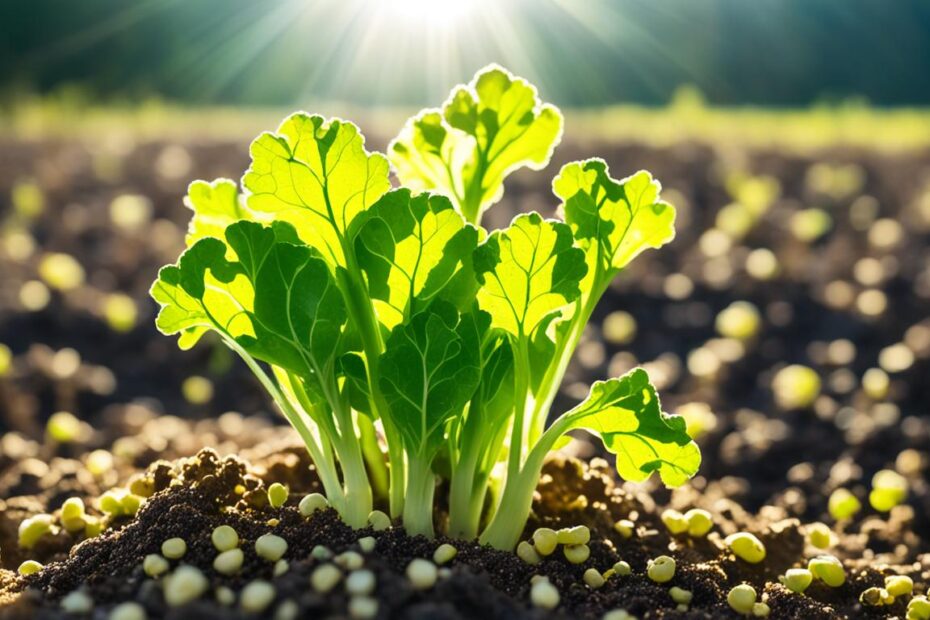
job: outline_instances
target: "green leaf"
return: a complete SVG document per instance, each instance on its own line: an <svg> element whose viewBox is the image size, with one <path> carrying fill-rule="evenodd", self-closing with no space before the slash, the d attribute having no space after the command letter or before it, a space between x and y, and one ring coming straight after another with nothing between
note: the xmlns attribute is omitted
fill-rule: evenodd
<svg viewBox="0 0 930 620"><path fill-rule="evenodd" d="M387 402L393 424L399 429L410 453L430 460L442 445L446 423L463 413L464 406L472 396L479 381L479 343L474 321L462 319L453 305L439 301L413 317L409 323L395 326L386 344L386 349L380 360L381 390Z"/></svg>
<svg viewBox="0 0 930 620"><path fill-rule="evenodd" d="M366 272L369 293L374 300L376 312L381 323L389 329L404 321L437 298L446 299L464 308L473 298L477 285L471 265L472 254L478 242L479 230L468 225L445 196L425 193L412 197L410 190L400 189L389 192L370 208L356 238L356 253L359 265Z"/></svg>
<svg viewBox="0 0 930 620"><path fill-rule="evenodd" d="M508 229L494 232L475 252L474 263L476 274L481 284L477 297L480 307L491 315L493 324L518 338L529 340L548 327L553 321L554 315L578 298L580 293L579 284L587 270L582 250L575 248L571 231L566 224L552 220L545 220L536 212L516 217Z"/></svg>
<svg viewBox="0 0 930 620"><path fill-rule="evenodd" d="M553 182L553 192L561 199L566 221L571 227L578 242L586 251L591 269L588 275L613 271L622 269L646 248L658 248L674 239L675 208L658 198L661 186L647 171L640 171L618 182L609 176L606 163L601 158L566 164Z"/></svg>
<svg viewBox="0 0 930 620"><path fill-rule="evenodd" d="M276 134L264 133L251 144L252 164L243 177L243 186L251 192L248 198L248 207L256 212L273 214L275 219L292 223L303 242L317 249L332 264L345 265L345 251L349 247L350 227L357 216L376 202L390 187L388 162L382 154L365 151L363 138L355 124L299 113L286 118Z"/></svg>
<svg viewBox="0 0 930 620"><path fill-rule="evenodd" d="M571 429L583 429L600 437L609 451L615 454L618 473L626 480L637 482L645 480L656 470L665 485L671 487L681 486L697 473L701 460L699 448L687 434L685 420L679 416L673 416L662 413L659 399L644 369L638 368L620 378L597 382L592 385L588 398L567 414Z"/></svg>
<svg viewBox="0 0 930 620"><path fill-rule="evenodd" d="M157 321L158 328L166 334L181 333L181 346L191 346L205 329L213 329L234 340L251 356L295 373L306 381L327 380L334 376L335 362L343 329L347 319L344 304L326 262L311 248L282 241L280 237L293 238L293 230L286 226L265 227L257 223L243 221L229 226L226 231L226 244L214 238L203 238L183 254L177 265L163 268L151 294L162 306ZM233 250L234 260L226 259L227 249Z"/></svg>
<svg viewBox="0 0 930 620"><path fill-rule="evenodd" d="M257 215L245 208L240 199L238 187L234 181L227 179L218 179L210 183L203 181L195 181L190 184L184 204L195 213L190 221L186 242L187 247L191 247L200 239L210 237L224 240L227 226L241 220L258 220Z"/></svg>
<svg viewBox="0 0 930 620"><path fill-rule="evenodd" d="M516 169L526 167L537 170L546 166L561 136L563 120L557 108L540 102L535 88L523 79L514 76L501 67L491 65L479 71L469 85L457 87L441 110L428 110L409 120L402 132L389 146L389 155L402 184L413 189L436 189L449 195L469 222L478 223L484 211L501 198L505 178Z"/></svg>

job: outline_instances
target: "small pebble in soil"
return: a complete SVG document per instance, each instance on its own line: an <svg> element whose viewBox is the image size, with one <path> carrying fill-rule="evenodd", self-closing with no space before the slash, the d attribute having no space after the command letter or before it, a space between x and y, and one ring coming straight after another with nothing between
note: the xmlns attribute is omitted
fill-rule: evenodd
<svg viewBox="0 0 930 620"><path fill-rule="evenodd" d="M143 569L146 575L153 578L157 577L165 573L169 570L170 566L167 560L159 554L148 554L143 561Z"/></svg>
<svg viewBox="0 0 930 620"><path fill-rule="evenodd" d="M94 602L88 594L80 590L75 590L63 597L60 603L61 610L69 614L88 614L93 610Z"/></svg>
<svg viewBox="0 0 930 620"><path fill-rule="evenodd" d="M264 534L257 539L255 543L255 550L257 555L270 562L275 562L282 558L288 548L288 544L286 540L273 534Z"/></svg>
<svg viewBox="0 0 930 620"><path fill-rule="evenodd" d="M325 496L319 493L311 493L300 500L298 507L300 514L305 517L309 517L318 510L322 510L329 507L329 503Z"/></svg>
<svg viewBox="0 0 930 620"><path fill-rule="evenodd" d="M181 558L185 555L187 548L186 542L182 538L176 537L165 540L161 547L162 554L165 558L177 560Z"/></svg>
<svg viewBox="0 0 930 620"><path fill-rule="evenodd" d="M822 555L811 559L808 564L808 568L814 577L822 581L827 585L831 587L841 587L846 581L845 571L842 564L836 557L829 555Z"/></svg>
<svg viewBox="0 0 930 620"><path fill-rule="evenodd" d="M550 528L541 527L535 530L532 539L533 546L539 555L544 556L552 555L558 543L558 536L556 531Z"/></svg>
<svg viewBox="0 0 930 620"><path fill-rule="evenodd" d="M177 607L197 599L205 592L209 584L207 579L200 570L195 567L187 565L181 565L165 579L164 596L167 605Z"/></svg>
<svg viewBox="0 0 930 620"><path fill-rule="evenodd" d="M674 559L665 555L661 555L654 559L650 559L647 565L647 574L650 579L658 583L665 583L671 580L674 576L676 568L676 563Z"/></svg>
<svg viewBox="0 0 930 620"><path fill-rule="evenodd" d="M800 594L804 592L810 585L813 579L813 575L810 570L802 568L793 568L786 571L785 575L780 580L786 588L791 591Z"/></svg>
<svg viewBox="0 0 930 620"><path fill-rule="evenodd" d="M244 561L244 555L241 549L235 548L222 552L216 556L213 562L213 569L224 575L232 575L240 571Z"/></svg>
<svg viewBox="0 0 930 620"><path fill-rule="evenodd" d="M261 613L272 603L276 595L276 590L272 584L263 580L254 580L246 585L243 589L240 596L240 606L242 610L248 613Z"/></svg>
<svg viewBox="0 0 930 620"><path fill-rule="evenodd" d="M233 549L237 547L239 543L239 537L236 531L230 525L221 525L214 529L211 535L211 539L214 546L219 552L225 552Z"/></svg>
<svg viewBox="0 0 930 620"><path fill-rule="evenodd" d="M24 576L34 574L42 570L44 566L38 562L34 560L26 560L20 564L17 570L19 574Z"/></svg>
<svg viewBox="0 0 930 620"><path fill-rule="evenodd" d="M423 590L431 588L435 583L438 576L436 564L422 558L418 558L411 561L408 565L406 571L406 575L414 589Z"/></svg>
<svg viewBox="0 0 930 620"><path fill-rule="evenodd" d="M379 510L372 510L368 517L368 523L374 531L383 531L391 527L391 519L387 514Z"/></svg>
<svg viewBox="0 0 930 620"><path fill-rule="evenodd" d="M374 591L376 583L376 579L374 573L369 570L357 570L350 573L346 580L346 591L352 595L367 595Z"/></svg>
<svg viewBox="0 0 930 620"><path fill-rule="evenodd" d="M727 595L727 601L730 607L739 614L750 615L753 611L753 606L755 605L757 596L755 589L751 586L747 584L741 584L732 588Z"/></svg>
<svg viewBox="0 0 930 620"><path fill-rule="evenodd" d="M446 543L442 543L435 551L433 555L433 561L438 565L443 565L455 558L457 554L457 550L453 545Z"/></svg>
<svg viewBox="0 0 930 620"><path fill-rule="evenodd" d="M125 602L114 607L107 616L108 620L146 620L147 616L144 608L139 604L135 602Z"/></svg>
<svg viewBox="0 0 930 620"><path fill-rule="evenodd" d="M725 542L730 549L736 556L745 561L754 564L762 562L766 556L766 550L764 544L753 534L746 532L739 532L726 537Z"/></svg>
<svg viewBox="0 0 930 620"><path fill-rule="evenodd" d="M590 556L590 548L585 544L572 544L564 546L563 551L566 559L573 564L583 564Z"/></svg>
<svg viewBox="0 0 930 620"><path fill-rule="evenodd" d="M324 564L313 571L310 578L311 584L314 590L322 594L328 593L337 585L342 578L342 573L339 568L332 564Z"/></svg>
<svg viewBox="0 0 930 620"><path fill-rule="evenodd" d="M536 580L531 586L530 597L531 602L534 606L550 610L556 608L560 601L560 595L558 589L546 578Z"/></svg>

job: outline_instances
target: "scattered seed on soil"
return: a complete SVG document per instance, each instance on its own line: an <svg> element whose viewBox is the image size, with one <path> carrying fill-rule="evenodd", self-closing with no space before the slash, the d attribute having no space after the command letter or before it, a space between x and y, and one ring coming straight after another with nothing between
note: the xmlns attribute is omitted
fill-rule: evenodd
<svg viewBox="0 0 930 620"><path fill-rule="evenodd" d="M221 525L213 530L211 534L211 539L215 548L222 553L233 549L237 547L239 543L239 538L238 534L231 526L225 525Z"/></svg>
<svg viewBox="0 0 930 620"><path fill-rule="evenodd" d="M174 537L163 542L161 548L162 555L166 558L175 560L183 557L188 549L186 543L183 538Z"/></svg>
<svg viewBox="0 0 930 620"><path fill-rule="evenodd" d="M264 534L257 539L255 543L255 550L257 555L270 562L275 562L282 558L288 549L288 545L287 541L280 537L273 534Z"/></svg>
<svg viewBox="0 0 930 620"><path fill-rule="evenodd" d="M269 582L262 580L256 580L249 583L245 586L240 594L240 607L245 611L249 613L259 613L265 610L273 601L276 595L275 587Z"/></svg>
<svg viewBox="0 0 930 620"><path fill-rule="evenodd" d="M431 588L436 582L438 574L436 565L428 560L417 558L410 562L407 567L406 572L407 577L413 587L418 590L423 590Z"/></svg>

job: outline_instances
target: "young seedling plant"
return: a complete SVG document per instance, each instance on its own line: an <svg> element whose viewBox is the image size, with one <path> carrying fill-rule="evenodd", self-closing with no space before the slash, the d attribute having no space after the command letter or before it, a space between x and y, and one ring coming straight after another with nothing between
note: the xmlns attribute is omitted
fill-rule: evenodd
<svg viewBox="0 0 930 620"><path fill-rule="evenodd" d="M659 198L660 184L645 170L619 181L612 178L604 161L597 159L566 164L552 182L564 222L532 213L518 215L507 228L489 233L480 226L482 213L502 196L504 180L516 168L544 168L561 136L563 118L557 108L540 102L533 86L495 65L481 70L469 85L456 88L441 109L427 110L410 120L385 155L368 151L356 125L298 112L251 144L252 161L239 186L232 180L192 183L186 203L193 211L186 248L176 264L163 267L150 293L161 306L156 325L187 350L209 330L240 355L305 442L331 504L352 527L364 526L376 501L385 503L411 534L434 535L434 495L440 478L449 480L449 519L441 526L450 535L512 549L524 528L544 459L578 428L600 437L624 479L641 482L657 471L667 486L680 486L697 472L701 456L680 417L666 415L644 369L592 385L588 398L547 425L551 406L589 318L612 280L644 249L660 247L674 238L674 208ZM392 189L391 166L402 186Z"/></svg>

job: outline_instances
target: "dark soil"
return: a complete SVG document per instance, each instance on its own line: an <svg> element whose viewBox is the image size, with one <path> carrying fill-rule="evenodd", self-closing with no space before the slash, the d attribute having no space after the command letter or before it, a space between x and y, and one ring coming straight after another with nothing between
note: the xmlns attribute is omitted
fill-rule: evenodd
<svg viewBox="0 0 930 620"><path fill-rule="evenodd" d="M505 223L516 210L554 211L548 181L564 161L600 154L618 177L646 167L660 179L679 210L678 237L669 247L642 255L606 296L554 410L569 406L589 382L646 362L671 413L690 402L706 402L716 414L716 426L699 438L704 458L700 476L675 493L651 485L615 485L595 446L579 441L571 448L591 466L567 459L549 463L529 527L588 524L593 531L592 558L583 566L571 566L557 555L532 568L512 556L461 542L450 576L426 593L411 592L402 571L411 557L428 556L440 541L409 539L399 529L377 534L378 545L365 564L377 573L381 618L542 617L528 602L529 576L547 573L562 593L561 615L594 618L617 606L641 617L720 617L731 613L723 599L728 588L745 579L767 596L773 618L904 617L903 604L866 611L858 604L858 593L891 572L911 575L920 592L930 583L930 243L930 153L827 152L808 155L686 144L663 149L634 145L566 143L547 172L514 175L505 203L489 211L489 227ZM250 542L270 530L288 539L291 571L275 580L278 603L292 597L309 617L345 616L345 592L317 597L308 586L311 546L322 542L337 552L354 547L359 536L324 513L304 523L291 505L280 510L245 505L221 514L215 497L227 497L241 476L249 476L256 497L262 485L278 480L291 485L293 503L315 486L310 463L243 365L221 347L205 343L185 353L153 328L154 305L145 294L159 266L177 258L188 214L180 202L190 178L237 177L248 163L244 142L135 143L124 140L23 142L0 139L0 231L26 229L37 246L31 255L15 259L0 245L0 341L14 352L13 371L0 379L0 564L0 587L9 615L58 614L57 599L84 582L101 610L119 600L138 599L154 618L166 613L158 591L141 578L141 558L177 532L196 545L185 560L200 566L215 582L237 587L249 579L270 577L270 566L255 559ZM191 457L204 447L243 457L207 485L203 472L225 462L211 459L194 472L190 463L157 470L186 480L153 496L137 517L83 544L67 535L48 537L27 555L15 543L19 522L34 513L55 511L70 496L90 499L159 462ZM813 586L803 598L777 585L777 576L816 553L806 546L797 526L819 520L834 525L826 511L827 497L838 487L850 488L866 507L850 524L836 524L837 543L832 550L846 565L850 580L839 590ZM707 256L699 242L731 197L727 179L740 172L777 178L781 194L750 233L721 256ZM761 334L711 376L696 376L686 362L691 351L715 345L714 316L734 300L750 300L763 315ZM65 293L53 292L48 306L28 312L18 299L22 283L36 279L43 251L71 253L86 269L85 285ZM770 387L772 374L789 362L810 365L823 378L823 395L809 410L783 412L775 405ZM869 481L877 470L895 466L904 451L919 458L907 474L911 489L906 503L884 516L868 508ZM241 577L229 580L212 574L208 531L220 522L233 524L242 536L247 566ZM666 507L704 507L714 514L716 528L704 542L670 539L657 516ZM881 350L902 341L914 355L912 365L892 372L888 397L873 403L858 386L864 371L879 365ZM665 588L643 578L644 563L662 552L680 560L675 584L695 592L689 612L676 612ZM111 199L130 192L151 199L152 221L137 231L118 230L107 216ZM101 297L112 290L128 293L139 304L139 322L129 333L116 333L101 317ZM741 529L757 533L768 546L769 558L753 568L722 553L722 537ZM822 207L832 215L834 227L816 242L800 242L790 234L791 216L803 207ZM45 421L57 410L74 411L87 425L79 442L59 446L43 436ZM638 322L635 339L618 346L601 340L599 324L610 311L626 309ZM15 214L10 196L15 184L34 180L45 196L45 211L31 219ZM587 566L608 569L618 557L630 562L635 573L592 593L579 578ZM750 249L769 248L778 258L782 272L768 283L750 277L743 266ZM811 180L813 164L855 165L862 182L824 186ZM215 386L210 401L193 405L182 396L181 383L191 375L205 375ZM888 307L873 317L857 310L854 297L866 288L884 291ZM888 247L869 242L879 217L900 223L901 239ZM235 613L206 598L172 617L233 617ZM115 455L113 468L96 477L86 469L87 454L100 447ZM856 262L867 256L882 265L880 282L867 285L856 279ZM610 525L637 512L640 536L623 541ZM28 556L50 565L39 574L23 580L10 573ZM55 356L68 347L80 353L79 366L63 375ZM181 171L157 164L180 148L190 164ZM828 292L837 281L852 289L853 301L840 303ZM692 289L672 295L668 275L687 275ZM830 353L839 339L852 343L852 356ZM876 207L864 226L855 222L866 201Z"/></svg>

